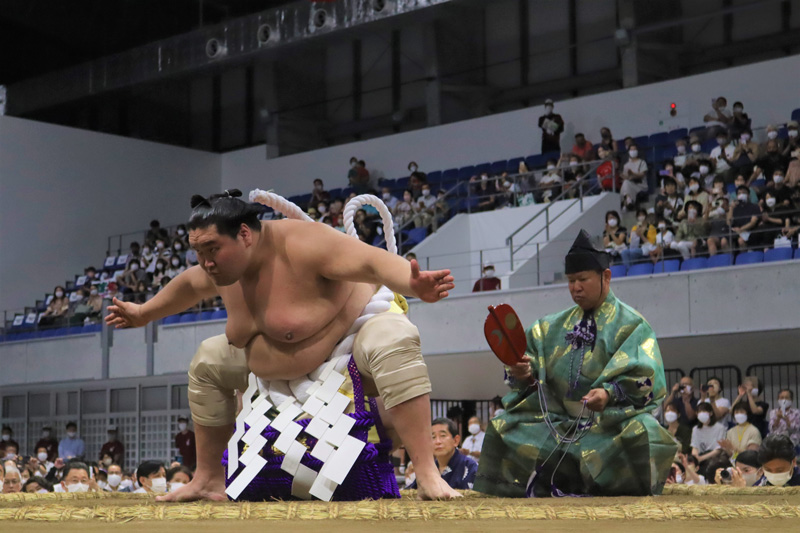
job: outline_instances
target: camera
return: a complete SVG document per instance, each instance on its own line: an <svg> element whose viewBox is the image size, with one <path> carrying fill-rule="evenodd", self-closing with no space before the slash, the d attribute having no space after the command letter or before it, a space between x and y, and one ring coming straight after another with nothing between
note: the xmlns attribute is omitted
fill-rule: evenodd
<svg viewBox="0 0 800 533"><path fill-rule="evenodd" d="M709 386L707 385L702 385L701 390L704 392L708 392L709 388Z"/></svg>
<svg viewBox="0 0 800 533"><path fill-rule="evenodd" d="M686 386L684 385L680 385L679 389L681 392L685 391Z"/></svg>

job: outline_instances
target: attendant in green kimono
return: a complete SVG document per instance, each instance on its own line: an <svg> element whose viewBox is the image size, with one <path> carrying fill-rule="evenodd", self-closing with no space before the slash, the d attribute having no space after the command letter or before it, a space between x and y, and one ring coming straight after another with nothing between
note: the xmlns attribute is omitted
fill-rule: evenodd
<svg viewBox="0 0 800 533"><path fill-rule="evenodd" d="M586 232L582 230L566 257L565 267L572 299L578 305L538 320L527 332L527 348L523 363L506 368L513 390L503 398L504 413L494 418L487 428L474 490L504 497L582 495L653 495L662 491L678 448L669 434L652 415L667 393L662 359L654 333L647 321L634 309L617 299L610 288L609 255L594 248Z"/></svg>

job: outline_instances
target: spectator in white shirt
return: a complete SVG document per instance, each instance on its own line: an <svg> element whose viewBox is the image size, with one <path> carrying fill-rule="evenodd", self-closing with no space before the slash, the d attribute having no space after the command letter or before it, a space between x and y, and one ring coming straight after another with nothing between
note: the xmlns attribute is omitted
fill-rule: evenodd
<svg viewBox="0 0 800 533"><path fill-rule="evenodd" d="M703 466L710 460L721 454L721 448L719 442L725 439L727 434L726 427L719 423L716 419L713 408L708 403L699 403L697 407L697 416L698 424L693 428L691 441L692 453Z"/></svg>
<svg viewBox="0 0 800 533"><path fill-rule="evenodd" d="M716 377L711 377L705 386L701 387L701 402L711 404L716 418L726 429L730 420L730 409L731 405L730 401L722 396L723 385L722 380Z"/></svg>
<svg viewBox="0 0 800 533"><path fill-rule="evenodd" d="M623 182L620 191L623 209L634 210L637 199L637 194L648 191L647 175L648 167L646 162L639 157L638 147L633 143L628 151L629 159L624 165L622 175Z"/></svg>
<svg viewBox="0 0 800 533"><path fill-rule="evenodd" d="M170 267L166 270L165 275L173 279L178 275L186 270L186 268L178 256L172 256Z"/></svg>
<svg viewBox="0 0 800 533"><path fill-rule="evenodd" d="M726 133L718 133L716 138L718 146L712 149L710 153L710 158L714 163L714 172L716 175L727 176L730 171L733 159L735 148L730 142ZM709 182L705 184L706 188L710 188L711 183L709 179Z"/></svg>
<svg viewBox="0 0 800 533"><path fill-rule="evenodd" d="M731 111L727 109L727 101L725 97L720 96L712 101L712 109L703 117L707 128L707 138L713 138L721 132L727 134L728 126L732 120L732 115Z"/></svg>
<svg viewBox="0 0 800 533"><path fill-rule="evenodd" d="M390 187L382 187L382 199L384 203L389 209L392 213L394 211L399 202L399 201L396 197L392 195Z"/></svg>
<svg viewBox="0 0 800 533"><path fill-rule="evenodd" d="M665 218L659 216L657 225L658 229L658 233L656 236L656 248L649 253L651 259L654 263L663 258L663 253L664 249L669 249L674 241L674 234L670 229Z"/></svg>
<svg viewBox="0 0 800 533"><path fill-rule="evenodd" d="M414 217L415 227L419 228L422 227L430 228L435 232L438 228L438 222L436 221L435 212L436 197L431 192L430 184L422 184L422 194L416 203L418 203L420 208L416 213Z"/></svg>
<svg viewBox="0 0 800 533"><path fill-rule="evenodd" d="M469 435L463 441L460 451L462 454L471 456L477 461L479 461L485 434L482 428L481 420L475 415L468 420L468 427Z"/></svg>

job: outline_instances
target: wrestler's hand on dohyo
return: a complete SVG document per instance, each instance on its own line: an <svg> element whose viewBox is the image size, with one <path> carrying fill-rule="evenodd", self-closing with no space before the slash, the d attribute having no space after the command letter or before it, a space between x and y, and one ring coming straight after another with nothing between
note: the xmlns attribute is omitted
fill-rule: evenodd
<svg viewBox="0 0 800 533"><path fill-rule="evenodd" d="M412 258L410 263L411 269L410 287L418 298L425 302L431 303L436 302L448 296L448 291L454 288L454 279L449 270L429 271L421 271L418 262Z"/></svg>
<svg viewBox="0 0 800 533"><path fill-rule="evenodd" d="M597 388L590 391L581 399L586 402L586 408L592 411L598 412L602 412L605 408L609 401L609 394L604 388Z"/></svg>
<svg viewBox="0 0 800 533"><path fill-rule="evenodd" d="M147 324L147 320L144 319L141 314L141 305L130 302L124 302L113 297L112 304L108 306L109 313L105 319L106 324L114 327L118 329L123 328L132 328L141 327Z"/></svg>

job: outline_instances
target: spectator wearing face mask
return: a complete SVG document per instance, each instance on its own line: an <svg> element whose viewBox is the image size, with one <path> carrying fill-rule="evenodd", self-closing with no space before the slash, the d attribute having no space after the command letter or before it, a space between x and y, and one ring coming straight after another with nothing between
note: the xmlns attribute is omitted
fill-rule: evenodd
<svg viewBox="0 0 800 533"><path fill-rule="evenodd" d="M82 459L85 454L85 444L83 440L78 437L77 430L77 425L73 422L69 422L66 426L66 436L60 441L58 449L58 456L67 461L74 459Z"/></svg>
<svg viewBox="0 0 800 533"><path fill-rule="evenodd" d="M686 163L688 155L687 142L687 138L680 138L675 141L676 153L673 159L676 168L679 170L683 169Z"/></svg>
<svg viewBox="0 0 800 533"><path fill-rule="evenodd" d="M434 208L434 215L437 226L440 226L450 218L450 213L451 209L446 197L446 191L440 189L437 194L437 199Z"/></svg>
<svg viewBox="0 0 800 533"><path fill-rule="evenodd" d="M310 200L308 206L316 208L319 203L323 201L330 201L330 193L325 190L323 180L318 178L313 181L313 187Z"/></svg>
<svg viewBox="0 0 800 533"><path fill-rule="evenodd" d="M800 410L793 406L793 392L789 389L782 389L778 396L778 406L769 412L769 420L768 425L770 433L787 436L796 448L800 451Z"/></svg>
<svg viewBox="0 0 800 533"><path fill-rule="evenodd" d="M178 256L173 256L170 260L170 267L166 270L165 275L173 279L187 269Z"/></svg>
<svg viewBox="0 0 800 533"><path fill-rule="evenodd" d="M722 452L719 442L726 438L726 430L725 426L717 421L714 411L710 404L704 403L698 403L696 412L697 418L697 425L693 428L691 441L692 453L698 460L702 471L709 461L719 456Z"/></svg>
<svg viewBox="0 0 800 533"><path fill-rule="evenodd" d="M161 286L162 278L166 276L167 263L165 259L159 258L154 264L154 268L152 278L151 287L157 288Z"/></svg>
<svg viewBox="0 0 800 533"><path fill-rule="evenodd" d="M748 404L741 402L732 408L733 416L736 425L728 430L726 438L720 442L720 446L731 458L736 459L737 455L746 450L757 450L761 444L762 440L761 434L757 428L751 423L751 412Z"/></svg>
<svg viewBox="0 0 800 533"><path fill-rule="evenodd" d="M117 277L116 281L123 292L135 292L137 286L139 282L146 281L147 277L147 272L142 267L139 260L135 259L129 262L125 270Z"/></svg>
<svg viewBox="0 0 800 533"><path fill-rule="evenodd" d="M65 289L61 286L56 286L54 289L53 297L46 310L42 314L38 324L44 326L48 326L57 324L68 314L70 303L69 298L66 294Z"/></svg>
<svg viewBox="0 0 800 533"><path fill-rule="evenodd" d="M701 176L695 175L690 176L684 200L684 205L690 201L694 201L698 203L702 206L707 204L709 200L709 196L701 184ZM685 210L681 213L674 213L673 216L679 220L685 216Z"/></svg>
<svg viewBox="0 0 800 533"><path fill-rule="evenodd" d="M91 478L89 467L84 463L79 461L70 461L64 466L63 473L60 483L55 492L83 493L88 492L100 492L101 490L93 478Z"/></svg>
<svg viewBox="0 0 800 533"><path fill-rule="evenodd" d="M733 113L730 121L728 125L728 134L733 139L739 138L740 135L751 128L751 120L747 113L744 112L743 106L742 102L737 101L733 105Z"/></svg>
<svg viewBox="0 0 800 533"><path fill-rule="evenodd" d="M426 184L422 186L422 196L416 201L420 204L420 208L415 214L414 219L415 227L420 228L424 227L436 231L438 228L438 223L435 216L435 211L436 197L432 194L430 184Z"/></svg>
<svg viewBox="0 0 800 533"><path fill-rule="evenodd" d="M35 458L42 469L45 475L54 467L54 463L50 461L48 452L46 446L35 446L36 454ZM56 445L57 448L57 442Z"/></svg>
<svg viewBox="0 0 800 533"><path fill-rule="evenodd" d="M800 128L798 121L793 120L787 123L787 139L785 144L782 148L781 152L784 157L790 157L792 153L800 148L800 135L798 131Z"/></svg>
<svg viewBox="0 0 800 533"><path fill-rule="evenodd" d="M554 104L552 99L546 99L544 107L545 114L538 118L538 127L542 130L541 153L560 152L560 136L564 129L564 122L561 115L554 113Z"/></svg>
<svg viewBox="0 0 800 533"><path fill-rule="evenodd" d="M181 465L172 467L166 472L167 488L168 492L173 492L192 481L192 472L186 467Z"/></svg>
<svg viewBox="0 0 800 533"><path fill-rule="evenodd" d="M163 464L157 461L145 461L137 467L136 475L136 479L140 487L132 493L153 495L166 494L167 490L166 472Z"/></svg>
<svg viewBox="0 0 800 533"><path fill-rule="evenodd" d="M722 396L723 384L722 379L715 377L708 378L707 384L701 387L700 396L700 402L710 404L715 414L716 419L724 426L727 427L731 419L730 407L731 405L730 401Z"/></svg>
<svg viewBox="0 0 800 533"><path fill-rule="evenodd" d="M787 186L784 168L776 168L773 173L771 182L767 182L767 191L772 193L773 196L776 200L778 205L782 205L787 207L791 205L793 190L788 186Z"/></svg>
<svg viewBox="0 0 800 533"><path fill-rule="evenodd" d="M756 486L763 480L763 471L760 463L758 459L758 451L752 450L747 450L740 453L737 457L735 463L735 467L731 472L731 477L730 486L739 488ZM716 484L722 484L721 470L717 472Z"/></svg>
<svg viewBox="0 0 800 533"><path fill-rule="evenodd" d="M709 235L709 226L707 220L703 218L701 204L695 201L690 201L685 204L686 217L679 223L675 239L670 245L670 248L679 252L684 260L695 257L699 247L703 246Z"/></svg>
<svg viewBox="0 0 800 533"><path fill-rule="evenodd" d="M665 409L669 405L674 406L679 415L679 421L686 426L691 426L696 421L697 399L695 393L693 379L689 376L684 376L672 388L670 393L665 399L661 407Z"/></svg>
<svg viewBox="0 0 800 533"><path fill-rule="evenodd" d="M124 446L118 438L118 430L116 425L109 425L107 432L108 440L103 445L99 454L101 461L107 456L107 465L104 461L104 467L106 467L113 463L121 463L124 458Z"/></svg>
<svg viewBox="0 0 800 533"><path fill-rule="evenodd" d="M620 193L623 209L631 210L635 208L638 193L647 192L648 188L647 177L648 167L646 162L639 157L638 147L633 143L628 151L629 159L623 167L622 176L623 183L620 189Z"/></svg>
<svg viewBox="0 0 800 533"><path fill-rule="evenodd" d="M496 185L496 180L489 178L488 173L484 172L475 182L473 187L474 193L478 200L476 211L480 212L493 210L496 206L496 196L498 192ZM474 176L471 180L476 178Z"/></svg>
<svg viewBox="0 0 800 533"><path fill-rule="evenodd" d="M762 443L758 451L758 459L763 470L764 478L758 486L800 486L800 470L797 466L797 462L793 443L786 435L774 434L767 437Z"/></svg>
<svg viewBox="0 0 800 533"><path fill-rule="evenodd" d="M710 159L713 164L713 170L716 175L727 176L731 168L731 164L734 160L735 148L730 142L726 133L718 133L716 138L718 146L712 149L710 153ZM707 185L710 185L710 181Z"/></svg>
<svg viewBox="0 0 800 533"><path fill-rule="evenodd" d="M123 474L121 466L117 463L113 463L106 466L107 472L106 486L102 488L108 492L122 492L123 486L122 487Z"/></svg>
<svg viewBox="0 0 800 533"><path fill-rule="evenodd" d="M684 199L678 192L677 183L675 179L667 176L664 180L664 192L656 197L654 206L656 214L663 217L666 221L671 222L677 219L677 215L683 210L684 203Z"/></svg>
<svg viewBox="0 0 800 533"><path fill-rule="evenodd" d="M680 414L676 406L670 403L665 406L664 411L664 426L679 446L680 453L691 453L691 443L692 431L690 427L680 422Z"/></svg>
<svg viewBox="0 0 800 533"><path fill-rule="evenodd" d="M58 441L54 438L51 426L43 426L40 438L36 443L34 448L37 450L37 454L41 452L42 447L47 454L46 460L51 462L56 459L58 450ZM44 462L41 457L39 461Z"/></svg>
<svg viewBox="0 0 800 533"><path fill-rule="evenodd" d="M761 156L757 161L758 166L762 171L761 176L756 176L755 179L763 178L769 181L773 179L773 175L776 170L780 169L782 170L786 168L788 162L781 152L780 147L777 140L769 140L766 144L765 150L761 152Z"/></svg>
<svg viewBox="0 0 800 533"><path fill-rule="evenodd" d="M146 241L142 248L142 252L139 261L139 267L144 270L149 270L150 265L154 263L158 256L151 242Z"/></svg>
<svg viewBox="0 0 800 533"><path fill-rule="evenodd" d="M17 450L19 450L19 444L13 438L13 429L9 426L3 426L1 435L0 440L0 456L5 458L7 447L12 446Z"/></svg>
<svg viewBox="0 0 800 533"><path fill-rule="evenodd" d="M614 190L619 191L621 184L619 165L615 155L601 147L598 150L598 159L603 161L595 171L597 178L597 184L602 190L609 191Z"/></svg>
<svg viewBox="0 0 800 533"><path fill-rule="evenodd" d="M141 253L141 248L139 242L135 241L132 241L129 247L128 260L129 261L135 258L139 258Z"/></svg>
<svg viewBox="0 0 800 533"><path fill-rule="evenodd" d="M732 409L741 404L745 404L749 407L750 413L750 423L758 429L763 438L768 432L767 417L769 406L763 399L763 394L759 387L759 379L755 376L747 376L739 386L737 398L732 402Z"/></svg>
<svg viewBox="0 0 800 533"><path fill-rule="evenodd" d="M468 422L468 429L469 435L464 438L461 448L459 450L462 454L470 456L479 462L482 447L484 439L485 433L482 429L482 425L480 419L476 416L472 416Z"/></svg>
<svg viewBox="0 0 800 533"><path fill-rule="evenodd" d="M776 196L776 191L768 189L765 194L764 204L761 217L760 226L760 236L759 240L762 245L766 247L774 247L775 239L783 237L790 226L791 217L793 210L792 208L783 203L778 203Z"/></svg>
<svg viewBox="0 0 800 533"><path fill-rule="evenodd" d="M739 142L734 151L731 161L731 166L736 173L749 174L752 170L753 165L760 156L760 149L759 144L754 141L752 137L752 131L748 128L742 131L738 136Z"/></svg>
<svg viewBox="0 0 800 533"><path fill-rule="evenodd" d="M455 489L472 489L479 464L471 457L458 452L461 437L458 433L457 426L452 420L445 418L438 418L433 420L431 429L434 448L434 458L442 478L451 487ZM409 488L416 489L416 483L413 483Z"/></svg>
<svg viewBox="0 0 800 533"><path fill-rule="evenodd" d="M185 262L186 250L186 243L182 240L175 240L172 245L172 249L171 258L177 258L181 260L181 262Z"/></svg>
<svg viewBox="0 0 800 533"><path fill-rule="evenodd" d="M103 303L103 298L96 286L92 286L88 291L89 295L86 304L89 309L89 314L90 318L97 318L101 316Z"/></svg>
<svg viewBox="0 0 800 533"><path fill-rule="evenodd" d="M727 133L728 127L732 120L732 113L727 108L727 99L721 96L712 100L711 110L703 117L707 128L706 132L707 138L713 138L720 133Z"/></svg>
<svg viewBox="0 0 800 533"><path fill-rule="evenodd" d="M185 224L181 224L177 226L175 233L172 238L172 242L179 241L187 241L187 230Z"/></svg>
<svg viewBox="0 0 800 533"><path fill-rule="evenodd" d="M621 252L627 248L627 229L620 224L620 214L616 211L608 211L605 216L605 225L603 235L603 245L605 250L619 262Z"/></svg>
<svg viewBox="0 0 800 533"><path fill-rule="evenodd" d="M475 282L472 292L481 292L486 291L501 290L501 280L495 276L495 270L494 265L485 265L483 269L483 274L481 278Z"/></svg>
<svg viewBox="0 0 800 533"><path fill-rule="evenodd" d="M728 215L728 223L740 248L757 245L758 241L758 235L752 232L757 229L759 225L761 216L761 210L758 205L748 202L750 190L747 186L742 186L737 189L737 200ZM725 238L721 240L722 247L727 247L729 244Z"/></svg>
<svg viewBox="0 0 800 533"><path fill-rule="evenodd" d="M46 493L53 492L53 487L43 479L38 477L28 479L23 485L22 488L22 492L30 494L38 493L41 494Z"/></svg>
<svg viewBox="0 0 800 533"><path fill-rule="evenodd" d="M786 185L791 188L797 193L798 191L797 187L800 186L800 147L793 150L790 154L790 158L786 172L785 181Z"/></svg>
<svg viewBox="0 0 800 533"><path fill-rule="evenodd" d="M674 240L674 234L666 220L662 217L657 218L657 226L658 232L656 235L656 247L649 253L650 259L654 264L663 259L664 251L670 249L671 244Z"/></svg>
<svg viewBox="0 0 800 533"><path fill-rule="evenodd" d="M381 197L385 205L389 208L390 212L394 212L395 209L399 202L399 201L396 197L392 195L390 187L383 187Z"/></svg>
<svg viewBox="0 0 800 533"><path fill-rule="evenodd" d="M564 157L562 156L557 165L555 161L551 159L547 161L546 171L539 178L534 197L537 202L548 202L554 199L560 195L562 190L562 185L565 181L557 169L562 168L562 164ZM580 176L580 172L578 169L579 156L569 156L570 164L563 172L565 178L569 180L570 185L576 183Z"/></svg>
<svg viewBox="0 0 800 533"><path fill-rule="evenodd" d="M7 442L5 448L5 452L4 461L9 461L15 463L20 462L19 451L19 445L15 442Z"/></svg>
<svg viewBox="0 0 800 533"><path fill-rule="evenodd" d="M175 448L177 448L182 459L182 464L192 470L196 464L196 446L195 433L188 428L188 420L185 416L178 418L178 427L179 431L175 437Z"/></svg>
<svg viewBox="0 0 800 533"><path fill-rule="evenodd" d="M413 218L413 194L411 190L405 190L403 194L403 200L397 204L393 212L395 224L398 227L403 227L409 223Z"/></svg>

